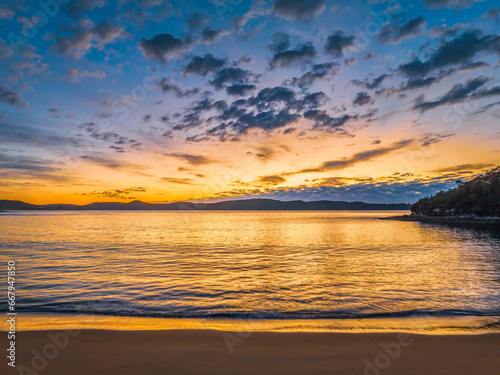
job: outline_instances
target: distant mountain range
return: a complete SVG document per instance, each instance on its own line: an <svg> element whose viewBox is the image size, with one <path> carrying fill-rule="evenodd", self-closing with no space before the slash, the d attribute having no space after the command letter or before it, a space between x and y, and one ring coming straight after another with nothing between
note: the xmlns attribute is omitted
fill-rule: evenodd
<svg viewBox="0 0 500 375"><path fill-rule="evenodd" d="M0 200L0 210L187 210L191 211L196 210L309 210L313 211L330 210L410 210L410 204L375 204L360 202L330 201L326 200L307 202L299 200L291 201L282 201L270 199L248 199L244 200L237 200L225 201L214 203L203 203L179 202L160 204L148 203L136 200L127 203L111 202L98 202L85 205L62 204L35 205L20 201L8 200Z"/></svg>

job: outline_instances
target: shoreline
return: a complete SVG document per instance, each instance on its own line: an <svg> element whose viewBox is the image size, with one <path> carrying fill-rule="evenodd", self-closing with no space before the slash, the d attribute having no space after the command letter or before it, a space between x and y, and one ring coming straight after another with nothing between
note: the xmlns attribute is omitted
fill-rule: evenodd
<svg viewBox="0 0 500 375"><path fill-rule="evenodd" d="M202 330L130 331L90 330L72 331L19 331L16 336L16 369L3 365L5 375L17 374L84 375L94 374L105 375L173 374L208 375L248 375L252 374L295 375L313 374L354 375L446 375L492 375L500 373L500 363L497 359L500 346L500 333L488 333L476 335L422 335L393 332L389 333L273 332L258 332L242 333L226 331ZM7 345L5 336L1 341L3 346Z"/></svg>
<svg viewBox="0 0 500 375"><path fill-rule="evenodd" d="M379 218L382 220L406 221L417 222L445 223L468 224L500 224L500 217L464 217L442 216L434 216L412 215L404 215L400 216L395 216Z"/></svg>
<svg viewBox="0 0 500 375"><path fill-rule="evenodd" d="M30 331L72 329L130 331L208 330L242 332L278 332L317 333L321 332L336 333L376 333L407 332L419 334L436 335L478 334L492 332L500 332L500 316L450 316L442 317L419 315L408 317L341 319L245 319L223 318L169 318L135 317L100 315L70 315L48 314L22 314L17 316L16 331ZM0 331L8 331L7 321L0 321Z"/></svg>

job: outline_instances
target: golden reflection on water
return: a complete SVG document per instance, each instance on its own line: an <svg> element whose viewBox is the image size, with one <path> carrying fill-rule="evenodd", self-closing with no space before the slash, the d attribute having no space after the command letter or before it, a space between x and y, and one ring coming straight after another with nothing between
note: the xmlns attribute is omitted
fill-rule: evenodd
<svg viewBox="0 0 500 375"><path fill-rule="evenodd" d="M236 316L294 318L362 317L407 314L413 311L500 315L500 239L495 233L409 222L378 220L377 217L396 215L400 212L211 212L50 212L0 215L1 263L14 259L18 265L19 310L31 313L54 313L136 315L173 317Z"/></svg>

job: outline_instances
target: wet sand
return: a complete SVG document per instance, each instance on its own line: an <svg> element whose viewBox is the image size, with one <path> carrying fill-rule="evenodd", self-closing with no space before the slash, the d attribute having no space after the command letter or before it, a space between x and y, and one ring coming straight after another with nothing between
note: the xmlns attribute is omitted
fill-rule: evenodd
<svg viewBox="0 0 500 375"><path fill-rule="evenodd" d="M182 330L143 330L139 331L103 330L20 331L16 335L16 369L8 367L4 358L1 374L100 375L235 374L348 374L449 375L496 375L500 374L500 333L437 335L426 335L391 332L386 333L292 332L231 332L192 329ZM7 334L2 331L2 347L7 348Z"/></svg>

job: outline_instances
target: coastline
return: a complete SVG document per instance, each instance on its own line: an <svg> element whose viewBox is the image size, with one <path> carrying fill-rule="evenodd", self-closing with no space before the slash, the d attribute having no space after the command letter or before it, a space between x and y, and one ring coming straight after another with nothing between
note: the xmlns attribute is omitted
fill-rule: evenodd
<svg viewBox="0 0 500 375"><path fill-rule="evenodd" d="M384 220L407 221L418 222L443 223L470 224L500 224L500 217L465 217L443 216L434 216L412 215L403 215L402 216L398 216L384 217L379 219Z"/></svg>
<svg viewBox="0 0 500 375"><path fill-rule="evenodd" d="M404 332L433 335L478 334L492 332L500 332L500 316L473 316L467 315L445 316L427 316L422 314L409 317L399 317L340 319L246 319L212 318L170 318L97 315L29 314L18 315L16 327L17 331L61 330L72 329L134 331L203 330L209 330L239 332L323 332L336 333L343 332L364 333L369 332L373 333ZM6 321L0 321L0 331L8 331L8 326Z"/></svg>

